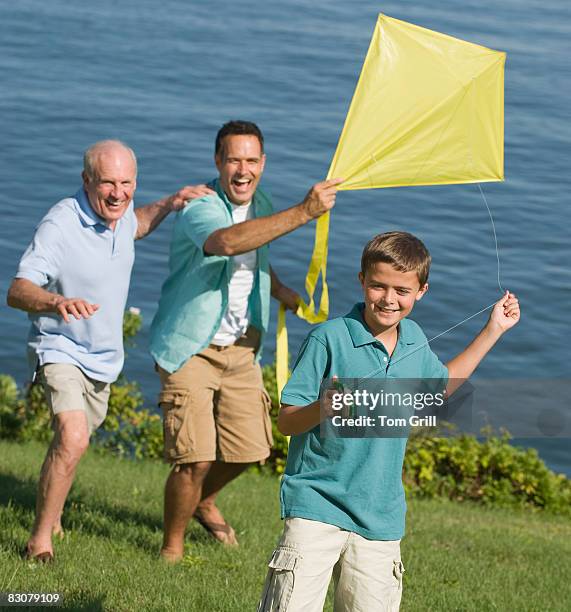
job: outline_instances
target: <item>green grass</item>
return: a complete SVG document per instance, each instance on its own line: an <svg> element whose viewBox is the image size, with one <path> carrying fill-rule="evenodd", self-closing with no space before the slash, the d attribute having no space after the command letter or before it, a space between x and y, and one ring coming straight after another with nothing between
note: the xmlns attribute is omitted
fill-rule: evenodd
<svg viewBox="0 0 571 612"><path fill-rule="evenodd" d="M20 445L0 441L0 591L62 592L66 601L62 609L128 611L161 610L211 612L255 610L265 575L265 563L281 531L278 498L278 481L274 476L249 472L230 485L221 496L220 505L237 532L242 546L228 550L211 540L197 523L190 524L186 557L179 566L168 566L157 559L161 538L162 492L168 468L157 462L133 462L91 452L83 459L64 513L65 540L56 543L56 563L45 567L18 558L32 524L36 481L46 447L36 443ZM405 589L401 608L404 612L449 610L502 611L567 610L571 596L571 521L542 513L488 509L471 504L413 500L409 505L407 535L402 546L405 568Z"/></svg>

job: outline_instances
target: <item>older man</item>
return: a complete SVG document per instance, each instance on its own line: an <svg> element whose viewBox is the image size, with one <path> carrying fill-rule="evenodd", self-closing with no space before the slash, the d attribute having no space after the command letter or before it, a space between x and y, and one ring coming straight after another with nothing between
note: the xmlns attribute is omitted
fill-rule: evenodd
<svg viewBox="0 0 571 612"><path fill-rule="evenodd" d="M52 532L61 531L60 517L78 462L88 446L90 435L105 419L111 383L117 378L123 366L122 322L134 257L134 240L147 236L171 211L180 209L186 200L212 193L205 185L187 186L174 194L144 207L133 209L133 195L136 188L137 166L134 152L122 142L109 140L96 143L87 150L84 158L83 185L73 197L65 199L53 206L37 227L33 240L23 256L8 294L8 305L29 312L32 325L29 337L28 351L32 377L36 374L44 386L47 400L53 415L54 437L41 470L34 527L26 549L26 556L46 562L53 560Z"/></svg>
<svg viewBox="0 0 571 612"><path fill-rule="evenodd" d="M272 440L269 412L270 400L264 388L258 363L264 334L268 327L270 294L291 309L296 309L298 294L281 284L269 264L268 246L271 241L318 217L334 206L338 180L327 181L314 186L301 203L281 212L273 213L271 202L258 186L264 168L263 135L254 123L233 120L222 127L216 137L215 162L220 176L213 183L215 194L193 201L177 217L171 247L170 274L163 287L158 311L151 327L151 352L157 363L162 385L160 403L164 414L165 456L173 465L165 490L164 538L161 555L170 562L182 558L185 527L193 514L216 539L231 545L237 544L234 530L227 524L215 503L217 493L249 465L268 457Z"/></svg>

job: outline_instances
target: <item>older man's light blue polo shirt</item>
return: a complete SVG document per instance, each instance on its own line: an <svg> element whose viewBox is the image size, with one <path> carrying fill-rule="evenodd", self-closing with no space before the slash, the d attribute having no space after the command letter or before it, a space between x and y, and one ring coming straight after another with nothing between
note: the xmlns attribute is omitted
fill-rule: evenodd
<svg viewBox="0 0 571 612"><path fill-rule="evenodd" d="M102 382L113 382L122 370L124 358L122 332L123 315L126 303L134 257L134 240L137 229L137 222L132 201L113 231L94 212L82 187L74 197L62 200L50 209L37 228L32 241L21 259L16 277L26 279L48 290L66 297L77 297L99 305L99 310L88 319L77 320L70 314L70 323L66 323L61 316L54 314L28 315L32 323L28 340L28 356L32 378L38 365L49 363L69 363L77 366L89 377Z"/></svg>
<svg viewBox="0 0 571 612"><path fill-rule="evenodd" d="M286 468L281 485L281 518L296 517L325 522L374 540L398 540L404 535L406 505L401 475L406 443L406 438L336 438L320 437L320 426L308 432L291 437ZM438 379L445 385L447 370L426 343L426 336L415 322L404 318L400 323L397 345L391 357L383 346L370 332L362 317L363 304L357 304L348 315L326 322L311 332L303 343L290 379L283 391L281 400L284 404L304 406L318 400L321 382L336 375L340 378L363 378L373 374L377 378Z"/></svg>
<svg viewBox="0 0 571 612"><path fill-rule="evenodd" d="M218 180L210 184L217 193L193 200L177 214L170 248L169 275L162 288L159 307L151 326L150 351L156 362L165 370L172 373L177 370L191 357L207 347L220 325L221 320L228 304L228 288L232 273L232 257L226 256L206 255L203 249L206 240L214 231L231 226L233 222L230 203ZM250 323L263 334L257 356L259 360L264 335L267 330L269 319L269 304L271 283L269 269L268 244L257 249L257 266L254 285L249 298ZM273 212L271 200L258 188L253 199L254 217L268 216Z"/></svg>

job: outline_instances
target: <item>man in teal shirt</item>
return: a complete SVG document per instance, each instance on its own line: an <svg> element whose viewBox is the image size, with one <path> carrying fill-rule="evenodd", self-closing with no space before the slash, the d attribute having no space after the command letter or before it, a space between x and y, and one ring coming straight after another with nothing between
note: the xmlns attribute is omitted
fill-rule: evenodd
<svg viewBox="0 0 571 612"><path fill-rule="evenodd" d="M165 531L161 555L167 561L178 561L182 558L185 527L193 515L219 541L231 545L237 544L234 531L225 521L215 503L217 493L250 464L268 457L272 440L269 413L269 398L263 386L259 360L264 335L268 327L270 294L291 309L297 308L298 294L281 284L269 263L268 246L271 241L322 215L333 207L339 179L316 184L300 204L274 214L270 199L258 186L265 164L262 133L254 123L232 120L218 131L215 148L215 161L220 176L212 184L216 194L193 201L180 212L176 221L170 250L169 275L163 286L158 311L151 328L151 352L157 364L162 387L159 401L164 414L165 457L174 466L166 483L164 523Z"/></svg>
<svg viewBox="0 0 571 612"><path fill-rule="evenodd" d="M326 436L336 420L334 401L344 395L338 390L327 391L321 403L319 397L322 383L335 378L358 380L357 390L385 387L406 396L412 381L434 391L445 388L448 395L469 377L502 334L518 322L520 314L517 298L507 292L495 305L488 322L472 343L445 366L437 359L418 324L407 318L415 303L427 292L430 255L420 240L406 232L391 232L374 237L364 248L359 276L365 302L356 304L348 315L325 323L310 333L302 347L289 381L282 393L278 426L283 435L291 435L287 464L281 487L282 518L286 518L283 536L272 554L259 611L318 612L322 610L331 576L335 579L335 612L382 610L397 612L401 601L403 567L400 554L400 540L404 534L406 505L401 476L407 437L391 437L387 430L370 429L363 437Z"/></svg>

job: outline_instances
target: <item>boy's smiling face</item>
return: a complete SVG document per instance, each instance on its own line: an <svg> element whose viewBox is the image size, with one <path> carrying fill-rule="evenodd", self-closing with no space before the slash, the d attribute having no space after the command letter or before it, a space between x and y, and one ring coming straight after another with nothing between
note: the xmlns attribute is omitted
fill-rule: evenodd
<svg viewBox="0 0 571 612"><path fill-rule="evenodd" d="M365 304L364 315L365 321L375 336L397 326L399 322L411 312L416 301L420 300L428 288L428 283L421 287L418 276L417 271L401 272L395 269L390 263L378 262L369 267L364 275L360 271L359 278L363 289Z"/></svg>

